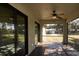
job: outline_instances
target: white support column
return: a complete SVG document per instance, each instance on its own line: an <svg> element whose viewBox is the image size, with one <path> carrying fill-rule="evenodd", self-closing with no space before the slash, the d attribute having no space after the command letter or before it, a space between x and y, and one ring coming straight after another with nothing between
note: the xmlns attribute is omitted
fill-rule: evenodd
<svg viewBox="0 0 79 59"><path fill-rule="evenodd" d="M42 42L42 30L43 26L44 25L40 24L40 42Z"/></svg>
<svg viewBox="0 0 79 59"><path fill-rule="evenodd" d="M68 23L64 23L63 26L63 44L68 44Z"/></svg>

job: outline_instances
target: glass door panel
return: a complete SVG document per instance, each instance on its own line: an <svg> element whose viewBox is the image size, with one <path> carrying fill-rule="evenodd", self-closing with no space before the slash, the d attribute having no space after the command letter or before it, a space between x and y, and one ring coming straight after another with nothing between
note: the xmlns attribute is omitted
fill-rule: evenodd
<svg viewBox="0 0 79 59"><path fill-rule="evenodd" d="M0 55L11 55L15 53L14 48L14 29L13 18L7 17L1 17L0 20Z"/></svg>
<svg viewBox="0 0 79 59"><path fill-rule="evenodd" d="M23 17L19 15L17 15L17 33L18 37L17 42L18 40L17 44L18 42L17 47L17 51L19 51L23 53L24 56L25 52L25 21L24 17Z"/></svg>
<svg viewBox="0 0 79 59"><path fill-rule="evenodd" d="M25 40L26 42L25 37L26 39L25 35L27 30L27 28L25 32L25 17L27 16L25 16L21 13L15 9L11 8L12 7L6 4L0 4L0 56L4 56L17 55L25 55ZM27 42L27 47L28 45L28 40ZM28 48L27 49L28 51Z"/></svg>

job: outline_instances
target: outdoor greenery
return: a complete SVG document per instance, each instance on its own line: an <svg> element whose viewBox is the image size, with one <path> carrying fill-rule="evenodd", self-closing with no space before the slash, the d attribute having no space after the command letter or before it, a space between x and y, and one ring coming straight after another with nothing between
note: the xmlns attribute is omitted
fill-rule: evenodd
<svg viewBox="0 0 79 59"><path fill-rule="evenodd" d="M63 24L46 24L44 25L46 30L46 34L62 34L63 32Z"/></svg>
<svg viewBox="0 0 79 59"><path fill-rule="evenodd" d="M74 20L70 22L69 21L68 28L68 38L69 44L75 48L75 49L79 51L79 18Z"/></svg>
<svg viewBox="0 0 79 59"><path fill-rule="evenodd" d="M14 51L15 50L15 35L16 33L15 33L15 24L13 23L13 19L12 18L4 19L3 20L2 19L0 20L0 53L1 55L11 55L14 54L16 52ZM18 18L20 18L20 19L18 19L18 21L16 26L18 27L16 29L17 30L17 48L16 49L17 49L17 52L20 49L24 48L24 40L25 40L25 30L24 29L25 27L24 27L24 21L22 21L22 19L20 18L20 16ZM13 46L12 48L10 46ZM5 52L6 50L7 52ZM7 46L9 46L7 47ZM4 48L3 48L4 47ZM11 49L10 48L11 48ZM10 49L10 50L9 49Z"/></svg>
<svg viewBox="0 0 79 59"><path fill-rule="evenodd" d="M77 19L76 19L68 23L68 40L69 44L75 48L75 49L79 51L79 18ZM46 30L46 34L49 34L47 35L52 34L62 34L63 30L62 31L63 27L63 24L45 24L44 26ZM51 38L50 39L54 39L55 38ZM47 38L45 39L49 39L49 38ZM54 31L54 32L53 33L53 31ZM59 37L59 39L60 39L60 38Z"/></svg>

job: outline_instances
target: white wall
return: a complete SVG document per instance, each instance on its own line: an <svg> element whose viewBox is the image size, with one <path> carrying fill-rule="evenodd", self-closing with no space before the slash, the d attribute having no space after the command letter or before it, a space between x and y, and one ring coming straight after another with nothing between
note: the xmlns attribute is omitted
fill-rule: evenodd
<svg viewBox="0 0 79 59"><path fill-rule="evenodd" d="M28 49L28 53L30 54L33 50L35 48L34 43L35 45L35 26L34 22L38 20L37 19L38 15L37 17L33 11L31 11L33 10L29 8L28 4L24 5L26 4L18 4L20 3L16 4L10 3L10 5L11 5L23 13L28 16L28 39L29 37L28 42L28 46L29 44Z"/></svg>

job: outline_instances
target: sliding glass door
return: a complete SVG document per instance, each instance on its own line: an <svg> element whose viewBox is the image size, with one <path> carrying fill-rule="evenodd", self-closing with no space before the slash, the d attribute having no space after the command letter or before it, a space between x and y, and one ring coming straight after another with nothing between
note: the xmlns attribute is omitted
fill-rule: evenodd
<svg viewBox="0 0 79 59"><path fill-rule="evenodd" d="M0 55L11 55L15 53L14 50L14 29L13 18L5 17L1 17L0 20Z"/></svg>
<svg viewBox="0 0 79 59"><path fill-rule="evenodd" d="M0 4L0 56L4 56L17 55L25 55L26 51L26 48L28 53L28 35L27 37L28 33L29 32L26 32L28 28L26 27L29 25L26 25L28 21L27 20L27 16L26 16L18 11L19 10L15 10L12 6L5 4ZM26 43L26 47L25 45Z"/></svg>
<svg viewBox="0 0 79 59"><path fill-rule="evenodd" d="M15 50L14 41L15 37L14 36L14 29L15 31L14 25L14 21L13 23L14 18L12 17L13 15L13 11L6 7L6 5L2 4L0 4L0 56L6 56L4 55L8 56L6 55L11 55L15 54Z"/></svg>

